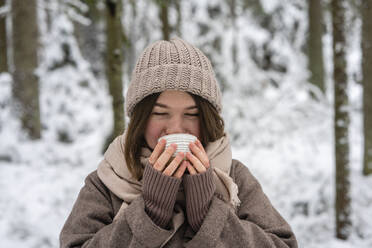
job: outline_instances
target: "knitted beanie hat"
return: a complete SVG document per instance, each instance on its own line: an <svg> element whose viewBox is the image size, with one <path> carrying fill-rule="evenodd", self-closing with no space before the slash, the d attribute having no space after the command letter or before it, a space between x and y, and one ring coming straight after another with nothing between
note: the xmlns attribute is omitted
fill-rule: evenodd
<svg viewBox="0 0 372 248"><path fill-rule="evenodd" d="M209 101L220 113L222 108L221 101L221 93L215 78L214 72L210 62L206 56L198 49L179 38L174 38L169 41L158 41L148 46L141 55L137 61L136 66L133 71L131 81L127 93L125 101L127 115L130 117L132 115L135 105L147 96L158 92L162 92L166 90L178 90L188 92L199 96Z"/></svg>

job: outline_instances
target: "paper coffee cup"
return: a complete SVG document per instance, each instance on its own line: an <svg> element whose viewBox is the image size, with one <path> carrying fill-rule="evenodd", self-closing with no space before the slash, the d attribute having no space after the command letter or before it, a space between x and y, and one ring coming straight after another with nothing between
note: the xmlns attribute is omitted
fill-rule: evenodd
<svg viewBox="0 0 372 248"><path fill-rule="evenodd" d="M190 152L189 148L189 144L192 142L195 142L197 139L197 137L193 135L189 134L181 133L177 133L179 134L172 134L163 136L158 139L158 143L161 139L165 139L166 141L166 145L165 149L166 149L172 144L177 144L177 149L173 156L176 156L179 152L183 152L186 156L186 152Z"/></svg>

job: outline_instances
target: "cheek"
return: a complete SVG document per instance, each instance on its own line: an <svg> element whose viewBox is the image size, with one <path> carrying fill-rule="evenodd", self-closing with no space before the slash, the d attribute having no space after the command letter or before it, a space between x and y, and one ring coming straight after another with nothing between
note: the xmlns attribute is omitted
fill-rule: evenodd
<svg viewBox="0 0 372 248"><path fill-rule="evenodd" d="M145 139L150 148L154 149L157 143L158 138L160 138L162 130L162 126L150 120L147 125L145 132Z"/></svg>
<svg viewBox="0 0 372 248"><path fill-rule="evenodd" d="M200 141L200 128L199 121L198 121L195 123L194 124L191 129L192 129L192 134L198 138Z"/></svg>

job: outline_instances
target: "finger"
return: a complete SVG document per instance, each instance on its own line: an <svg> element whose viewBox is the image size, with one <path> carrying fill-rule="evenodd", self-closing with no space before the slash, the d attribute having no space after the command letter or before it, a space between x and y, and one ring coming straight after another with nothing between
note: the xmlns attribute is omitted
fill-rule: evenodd
<svg viewBox="0 0 372 248"><path fill-rule="evenodd" d="M163 151L166 145L166 141L165 139L161 139L157 144L154 149L152 153L149 158L149 162L152 166L154 164L159 157Z"/></svg>
<svg viewBox="0 0 372 248"><path fill-rule="evenodd" d="M175 158L172 161L166 168L162 173L168 176L172 176L173 174L177 169L182 161L184 157L184 153L183 152L179 152Z"/></svg>
<svg viewBox="0 0 372 248"><path fill-rule="evenodd" d="M188 159L196 170L197 170L198 173L201 173L206 171L206 167L203 165L199 159L189 152L187 152L186 155Z"/></svg>
<svg viewBox="0 0 372 248"><path fill-rule="evenodd" d="M199 159L204 166L204 167L209 168L209 159L206 153L201 149L194 143L190 143L189 145L190 149L195 156Z"/></svg>
<svg viewBox="0 0 372 248"><path fill-rule="evenodd" d="M194 175L197 174L197 173L194 167L187 161L185 161L185 163L190 174L190 175Z"/></svg>
<svg viewBox="0 0 372 248"><path fill-rule="evenodd" d="M183 161L180 166L179 166L177 170L173 176L177 178L181 178L186 170L188 162L187 161Z"/></svg>
<svg viewBox="0 0 372 248"><path fill-rule="evenodd" d="M177 149L177 145L175 144L171 144L160 156L156 161L154 164L154 169L155 169L159 171L163 171L163 170L170 159L176 150Z"/></svg>
<svg viewBox="0 0 372 248"><path fill-rule="evenodd" d="M196 140L195 144L203 151L206 153L206 152L202 144L199 140Z"/></svg>

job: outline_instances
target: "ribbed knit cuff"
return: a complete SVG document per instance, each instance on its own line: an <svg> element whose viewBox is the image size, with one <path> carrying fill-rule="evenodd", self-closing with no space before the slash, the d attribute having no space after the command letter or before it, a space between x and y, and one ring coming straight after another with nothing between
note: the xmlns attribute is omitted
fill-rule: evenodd
<svg viewBox="0 0 372 248"><path fill-rule="evenodd" d="M172 216L175 202L180 183L182 182L182 180L174 177L170 177L163 174L159 171L155 170L151 165L147 164L144 171L143 178L143 195L145 206L145 210L154 223L163 228L166 229Z"/></svg>
<svg viewBox="0 0 372 248"><path fill-rule="evenodd" d="M206 172L200 174L192 175L185 175L183 182L185 190L186 200L186 209L188 221L193 230L197 232L202 224L205 217L209 209L209 206L216 188L213 178L213 170L210 166Z"/></svg>

